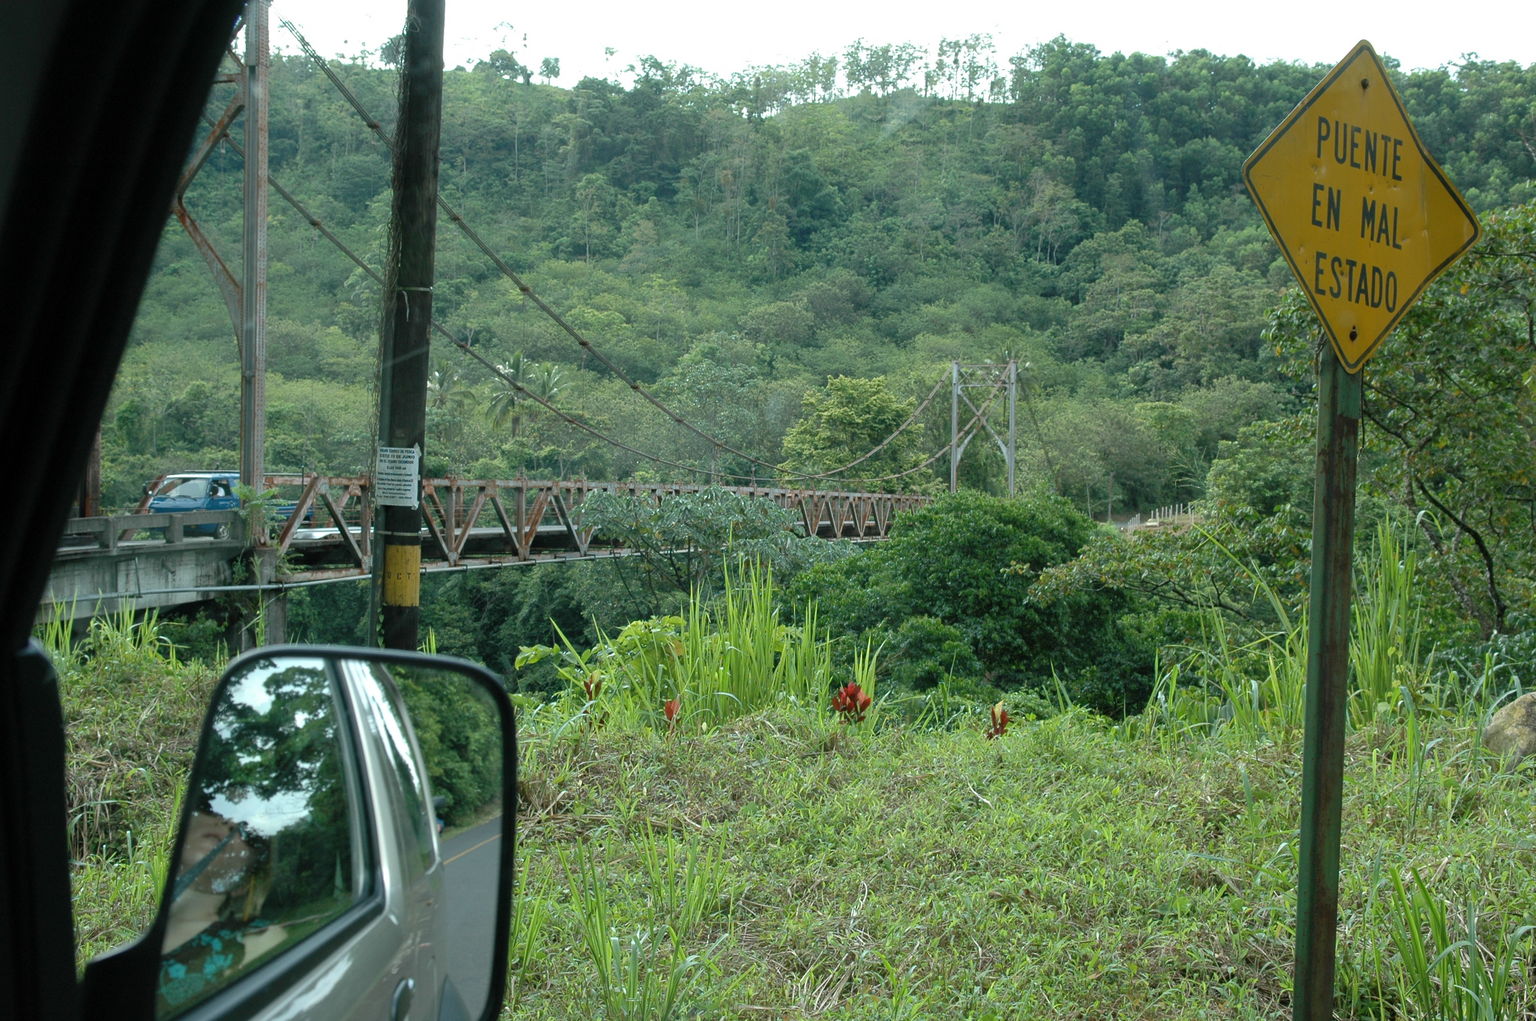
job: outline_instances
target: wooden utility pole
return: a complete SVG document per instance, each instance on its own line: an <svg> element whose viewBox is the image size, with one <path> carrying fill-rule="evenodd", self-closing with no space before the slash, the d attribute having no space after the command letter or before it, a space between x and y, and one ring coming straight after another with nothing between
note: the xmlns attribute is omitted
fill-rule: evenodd
<svg viewBox="0 0 1536 1021"><path fill-rule="evenodd" d="M432 301L443 68L444 0L410 0L407 13L399 115L395 141L390 251L386 275L381 342L380 445L375 474L375 502L382 510L375 518L374 571L381 645L388 648L413 649L418 647L421 563L420 457L425 445L425 414Z"/></svg>
<svg viewBox="0 0 1536 1021"><path fill-rule="evenodd" d="M245 126L244 207L240 332L240 474L248 493L259 494L264 488L265 403L268 222L268 97L270 58L269 52L268 9L270 0L252 0L247 5L243 85ZM260 634L247 627L243 644L248 649L259 641L270 644L286 641L286 597L280 593L271 598L261 592ZM257 534L247 536L257 580L263 586L274 583L277 573L277 551L273 548L264 522L259 522Z"/></svg>

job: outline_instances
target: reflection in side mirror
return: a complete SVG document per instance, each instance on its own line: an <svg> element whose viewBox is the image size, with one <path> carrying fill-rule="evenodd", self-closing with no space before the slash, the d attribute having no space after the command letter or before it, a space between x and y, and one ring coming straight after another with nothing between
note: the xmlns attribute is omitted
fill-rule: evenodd
<svg viewBox="0 0 1536 1021"><path fill-rule="evenodd" d="M181 831L156 929L155 1017L174 1018L219 996L218 1012L252 1016L389 1016L404 994L415 1003L410 1016L437 1017L467 1007L466 1017L495 1017L502 997L511 890L512 816L501 812L515 782L515 737L509 700L494 676L471 664L439 657L371 650L289 647L252 652L232 663L214 698L184 806Z"/></svg>

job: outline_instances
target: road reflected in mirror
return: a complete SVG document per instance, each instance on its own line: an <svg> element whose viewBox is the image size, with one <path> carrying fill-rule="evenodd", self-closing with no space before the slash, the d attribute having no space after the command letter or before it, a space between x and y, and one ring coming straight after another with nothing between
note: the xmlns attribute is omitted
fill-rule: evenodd
<svg viewBox="0 0 1536 1021"><path fill-rule="evenodd" d="M479 1016L489 991L495 942L498 872L502 852L503 820L501 800L503 751L498 712L489 692L459 674L396 668L395 675L403 693L427 767L442 859L446 869L447 931L447 972L473 1016Z"/></svg>

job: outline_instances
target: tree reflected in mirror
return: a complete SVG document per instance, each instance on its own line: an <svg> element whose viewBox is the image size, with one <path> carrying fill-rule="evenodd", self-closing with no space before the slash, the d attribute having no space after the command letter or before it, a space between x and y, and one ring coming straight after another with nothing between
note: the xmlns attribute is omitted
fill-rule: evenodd
<svg viewBox="0 0 1536 1021"><path fill-rule="evenodd" d="M254 660L226 680L211 711L189 793L188 817L176 858L157 996L157 1015L171 1017L208 997L256 961L298 941L341 912L364 892L354 878L355 844L345 771L345 749L338 721L337 691L323 660Z"/></svg>

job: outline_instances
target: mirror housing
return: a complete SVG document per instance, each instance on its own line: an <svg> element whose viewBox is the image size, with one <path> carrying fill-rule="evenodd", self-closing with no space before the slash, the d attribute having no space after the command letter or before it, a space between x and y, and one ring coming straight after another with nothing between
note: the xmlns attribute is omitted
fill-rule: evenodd
<svg viewBox="0 0 1536 1021"><path fill-rule="evenodd" d="M513 878L516 736L512 705L498 677L471 662L416 653L326 646L280 646L254 650L233 660L217 686L204 725L162 897L153 926L142 938L87 965L83 990L85 1015L162 1019L183 1016L338 1016L352 1008L384 1016L402 994L437 1005L423 1015L495 1019L503 1000Z"/></svg>

